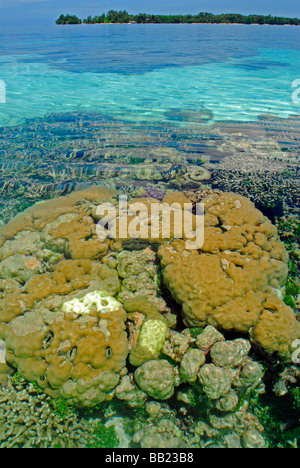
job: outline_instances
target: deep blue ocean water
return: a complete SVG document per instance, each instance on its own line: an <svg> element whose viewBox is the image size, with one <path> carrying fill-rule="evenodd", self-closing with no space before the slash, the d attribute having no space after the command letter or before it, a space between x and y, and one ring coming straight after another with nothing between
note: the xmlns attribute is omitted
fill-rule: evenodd
<svg viewBox="0 0 300 468"><path fill-rule="evenodd" d="M292 101L293 82L300 78L300 27L241 25L97 25L21 27L0 27L0 79L6 84L6 103L0 103L0 125L16 125L26 118L41 117L48 113L84 110L96 111L108 116L132 122L151 123L170 122L176 124L201 122L204 118L208 123L220 120L256 120L259 115L266 113L275 113L282 117L292 114L299 114L300 104Z"/></svg>

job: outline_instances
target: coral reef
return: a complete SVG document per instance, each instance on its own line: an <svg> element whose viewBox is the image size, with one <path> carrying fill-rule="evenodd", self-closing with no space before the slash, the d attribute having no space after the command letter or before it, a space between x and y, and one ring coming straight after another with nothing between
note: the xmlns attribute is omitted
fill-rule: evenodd
<svg viewBox="0 0 300 468"><path fill-rule="evenodd" d="M185 354L189 347L195 340L191 336L188 329L183 331L185 332L180 333L171 329L168 334L164 343L163 350L163 354L170 357L173 361L180 362L182 358Z"/></svg>
<svg viewBox="0 0 300 468"><path fill-rule="evenodd" d="M224 412L231 411L238 406L239 396L245 392L249 392L250 389L257 388L260 392L264 391L264 387L262 383L263 374L263 370L261 365L249 358L248 354L251 348L249 341L244 339L238 339L225 341L224 336L221 340L215 342L211 347L208 354L203 359L204 353L194 372L198 371L197 376L204 392L210 400L213 400L215 406L219 411ZM211 332L211 326L204 329L203 333L204 335L209 327L209 334ZM203 342L196 340L197 345L203 346ZM181 363L181 369L184 364L183 359ZM201 351L206 350L205 344Z"/></svg>
<svg viewBox="0 0 300 468"><path fill-rule="evenodd" d="M213 171L212 176L212 184L220 190L237 193L246 197L255 203L258 208L262 210L267 214L273 217L284 214L290 211L299 210L300 202L299 194L300 182L298 162L283 156L282 152L277 157L272 151L272 156L253 152L243 152L226 157Z"/></svg>
<svg viewBox="0 0 300 468"><path fill-rule="evenodd" d="M200 401L207 414L198 418L186 419L185 426L190 429L189 437L184 437L185 429L170 413L157 414L152 426L137 427L131 438L142 447L166 446L191 447L218 445L231 446L264 446L261 427L247 410L247 400L251 392L262 393L263 367L248 355L253 344L269 355L276 353L284 361L291 360L292 342L300 336L300 325L293 311L282 301L288 270L288 256L275 227L249 200L239 195L211 190L192 192L166 191L162 202L167 206L176 203L178 212L188 202L192 218L196 202L204 202L204 244L199 249L188 249L184 237L175 239L175 222L166 238L161 235L161 218L155 239L110 238L112 225L106 225L106 235L98 237L97 228L98 221L97 206L102 203L116 208L115 214L118 219L118 192L97 186L34 205L0 229L0 332L2 359L1 381L4 385L12 368L38 387L42 393L77 407L103 407L110 402L124 403L134 413L146 406L154 417L156 403L175 399L182 408L182 414L192 412ZM130 215L134 202L144 203L144 210L158 199L129 197L126 207ZM234 339L225 338L228 331L236 333Z"/></svg>
<svg viewBox="0 0 300 468"><path fill-rule="evenodd" d="M193 406L189 412L188 406L183 406L176 412L169 407L166 403L148 402L145 407L148 414L148 420L143 423L139 422L135 425L134 430L133 441L141 447L146 448L213 448L266 448L266 442L262 434L263 428L257 419L249 411L248 406L245 402L236 412L220 415L220 413L212 413L206 418L196 416L197 411ZM199 405L208 403L200 401L196 401Z"/></svg>
<svg viewBox="0 0 300 468"><path fill-rule="evenodd" d="M171 108L165 111L165 117L169 120L174 121L198 123L205 123L213 119L213 112L205 107L206 106L202 105L198 108L193 109L189 108L184 109L180 108Z"/></svg>
<svg viewBox="0 0 300 468"><path fill-rule="evenodd" d="M136 125L109 118L100 113L87 111L50 114L43 118L28 119L21 126L1 128L0 199L1 206L0 223L5 222L37 201L55 197L83 189L86 185L99 184L122 188L131 186L163 183L164 188L199 187L201 181L201 170L197 175L197 171L205 163L226 161L227 157L233 155L237 158L232 169L239 170L239 156L247 152L247 158L268 157L271 164L274 159L289 157L292 161L298 155L299 141L299 122L295 116L283 119L269 115L257 122L219 122L208 125L203 125L210 116L210 111L199 109L170 109L168 125ZM240 194L263 200L258 191L254 191L254 184L248 185L249 195L245 184ZM222 185L222 175L218 171L217 163L212 168L204 166L214 175ZM219 186L224 190L240 190L236 180L232 186ZM281 175L284 186L288 187L289 174L283 171ZM235 178L235 173L224 175L228 183ZM271 203L268 191L261 183L261 190ZM179 122L183 119L195 124L183 125ZM294 197L299 189L299 184L295 186ZM255 177L255 166L251 176ZM271 184L271 176L266 183ZM275 188L280 190L277 182ZM243 182L240 176L238 181Z"/></svg>
<svg viewBox="0 0 300 468"><path fill-rule="evenodd" d="M299 368L289 364L294 340L300 339L299 316L299 193L298 144L299 120L267 116L258 122L201 124L212 117L205 109L198 111L169 109L169 121L187 119L196 125L148 129L107 119L96 112L53 115L43 119L33 119L14 129L1 128L0 201L0 339L0 447L99 447L112 446L156 448L241 447L252 448L268 446L268 426L275 428L268 415L268 406L259 409L256 398L264 396L264 368L254 357L257 350L266 367L271 361L280 373L273 389L279 399L294 396L293 407L299 406ZM193 217L197 202L203 202L205 210L204 243L201 248L189 250L182 235L176 236L176 221L171 222L170 234L164 237L161 215L155 228L151 216L161 201L166 206L176 202L179 215L184 203L191 203ZM129 231L117 238L123 211L118 211L118 196L128 195L129 220L141 209L145 238L132 238ZM97 207L104 202L115 208L117 237L111 236L112 224L99 238ZM94 406L93 418L80 419L67 405L80 406L80 414L88 414ZM249 200L277 223L284 248L273 225ZM36 137L34 146L25 143L32 138L32 131ZM31 383L11 374L16 370ZM297 447L297 435L288 442ZM102 410L105 418L96 420ZM43 202L32 206L35 201L49 199Z"/></svg>
<svg viewBox="0 0 300 468"><path fill-rule="evenodd" d="M265 389L263 382L264 371L261 365L248 356L251 345L246 339L225 340L224 336L210 325L203 330L195 329L195 338L181 358L176 367L164 360L148 361L135 371L134 378L138 386L143 388L149 396L158 400L164 400L165 395L174 395L180 404L179 414L175 415L168 405L162 401L147 401L145 408L151 420L141 424L137 424L134 431L133 441L143 448L164 447L235 447L264 448L266 444L263 433L264 429L249 409L248 399L254 390L259 394L264 393ZM225 348L220 363L220 346ZM197 342L202 349L194 347ZM210 343L209 352L207 344Z"/></svg>
<svg viewBox="0 0 300 468"><path fill-rule="evenodd" d="M84 421L79 419L70 409L66 409L66 414L60 415L55 408L54 401L49 397L42 393L33 385L27 382L22 378L10 378L9 383L7 387L0 387L0 448L84 448L92 437L97 420Z"/></svg>
<svg viewBox="0 0 300 468"><path fill-rule="evenodd" d="M155 186L153 187L148 187L145 189L141 188L141 193L136 195L138 199L139 198L151 198L156 199L160 201L162 201L164 197L166 192L164 190L157 188Z"/></svg>
<svg viewBox="0 0 300 468"><path fill-rule="evenodd" d="M196 382L197 378L200 368L206 361L204 352L199 349L195 349L191 348L184 354L180 364L180 375L183 381L192 382Z"/></svg>
<svg viewBox="0 0 300 468"><path fill-rule="evenodd" d="M100 183L108 187L164 183L169 184L193 182L188 176L190 163L185 160L190 151L186 151L184 142L175 146L171 130L161 129L138 128L134 125L115 120L96 112L75 112L49 115L42 119L30 119L18 127L1 129L0 198L1 206L0 223L5 222L37 201L64 195L84 188L88 185ZM192 166L196 169L203 164L204 158L194 158ZM34 132L34 145L31 143Z"/></svg>
<svg viewBox="0 0 300 468"><path fill-rule="evenodd" d="M299 320L300 308L300 232L300 221L298 216L291 215L277 219L277 225L280 237L284 244L289 254L289 274L286 281L284 302L295 310L296 314Z"/></svg>
<svg viewBox="0 0 300 468"><path fill-rule="evenodd" d="M115 392L115 396L120 400L126 401L127 404L132 408L138 407L136 408L142 407L147 399L147 394L138 388L134 383L132 377L126 375L122 377L120 384L116 387Z"/></svg>
<svg viewBox="0 0 300 468"><path fill-rule="evenodd" d="M8 378L13 372L11 368L7 365L6 360L6 346L4 341L0 339L0 385L4 386L7 384Z"/></svg>

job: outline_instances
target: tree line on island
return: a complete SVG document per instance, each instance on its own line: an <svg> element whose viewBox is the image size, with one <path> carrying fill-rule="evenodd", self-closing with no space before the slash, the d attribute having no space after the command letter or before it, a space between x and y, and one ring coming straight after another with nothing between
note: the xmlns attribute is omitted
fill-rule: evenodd
<svg viewBox="0 0 300 468"><path fill-rule="evenodd" d="M228 14L214 14L205 12L201 12L196 15L160 15L141 13L136 15L130 14L125 10L119 11L110 10L107 14L103 13L102 15L93 17L89 16L85 19L82 20L75 15L63 14L56 20L56 24L60 25L73 24L90 24L113 23L140 23L172 24L195 23L204 23L213 24L211 23L235 24L239 23L244 24L258 24L262 25L266 24L273 25L300 25L300 19L296 18L292 18L272 16L254 15Z"/></svg>

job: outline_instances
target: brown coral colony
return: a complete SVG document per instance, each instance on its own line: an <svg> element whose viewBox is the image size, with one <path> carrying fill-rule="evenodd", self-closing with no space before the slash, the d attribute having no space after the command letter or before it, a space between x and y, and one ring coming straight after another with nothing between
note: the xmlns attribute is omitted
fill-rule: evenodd
<svg viewBox="0 0 300 468"><path fill-rule="evenodd" d="M146 259L142 271L136 273L143 283L146 273L149 286L153 291L148 298L141 301L142 289L133 289L131 276L122 270L116 255L129 272L132 259L125 239L99 239L96 229L97 221L95 210L100 203L109 202L117 205L118 192L96 186L69 195L37 204L20 214L0 230L0 337L6 344L6 363L31 382L36 382L43 391L52 397L62 396L71 404L78 406L91 406L112 398L122 376L127 374L128 357L132 347L139 346L136 350L144 349L138 341L138 322L152 323L154 328L162 321L171 329L169 309L164 311L164 302L156 289L155 271L147 267L147 259L153 256L153 242L149 238L150 249L135 247ZM275 353L285 362L291 361L292 342L300 336L300 325L292 309L283 303L281 290L288 274L288 255L277 234L277 229L249 200L239 195L215 191L207 195L203 201L205 210L204 243L201 249L188 250L184 239L175 239L172 231L168 239L157 238L159 266L162 270L163 281L172 297L181 307L182 318L186 327L199 327L212 326L221 331L233 330L269 354ZM71 311L66 311L63 305L74 300L82 301L86 295L101 291L115 302L110 311L93 304L88 314L79 313L71 304ZM179 192L168 192L164 203L192 201ZM148 363L157 355L149 351Z"/></svg>

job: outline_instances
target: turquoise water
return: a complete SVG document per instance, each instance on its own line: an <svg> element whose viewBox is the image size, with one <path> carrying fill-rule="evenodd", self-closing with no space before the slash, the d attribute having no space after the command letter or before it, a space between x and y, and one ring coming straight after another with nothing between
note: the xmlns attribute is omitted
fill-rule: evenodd
<svg viewBox="0 0 300 468"><path fill-rule="evenodd" d="M162 200L167 190L183 192L194 204L214 189L246 196L279 227L279 232L291 252L287 299L299 317L298 296L300 263L299 254L300 158L300 104L292 102L293 82L300 79L300 28L233 25L94 25L57 27L2 28L0 35L0 337L9 320L11 329L0 344L0 448L25 447L106 447L187 448L263 446L279 447L299 446L299 399L296 367L280 365L276 355L261 354L253 347L249 361L246 340L235 363L230 357L238 352L234 345L229 352L228 367L213 358L211 330L201 347L208 363L213 363L211 391L218 376L215 396L200 379L195 358L195 383L179 383L179 369L188 350L195 350L195 338L201 329L187 319L193 329L189 338L179 303L192 292L186 311L206 301L208 311L217 303L201 259L191 262L191 272L183 265L186 278L181 284L176 259L174 287L163 282L164 269L155 252L155 244L124 243L120 254L112 245L105 258L91 257L92 273L85 269L90 244L92 253L96 230L96 200L83 193L73 205L50 202L48 212L37 204L32 215L22 211L37 203L95 185L118 190L117 195L149 197ZM46 369L39 380L43 389L57 389L59 397L65 384L67 398L76 382L83 396L94 403L94 383L112 396L114 391L114 377L94 370L88 347L101 351L93 336L80 335L83 317L60 328L61 312L56 308L75 296L77 285L81 293L106 289L118 299L143 295L162 315L175 333L166 339L166 346L156 362L149 388L140 386L134 374L140 366L127 360L120 374L122 387L112 400L88 411L68 409L65 398L51 399L38 389L35 370ZM238 251L241 275L253 275L254 261L262 274L257 252L261 251L268 271L253 288L262 304L263 286L269 292L273 270L275 284L279 279L280 260L267 260L271 244L284 257L271 229L271 243L253 234L266 232L265 221L245 202L240 219L247 220L244 208L249 210L247 245ZM228 216L220 216L218 225L209 227L211 238L224 231L228 248L218 273L224 292L219 309L240 308L246 296L230 298L231 284L224 286L227 257L235 262L236 242L229 234L241 202L232 198L228 203ZM131 346L137 343L144 307L141 302L141 313L121 317L111 318L114 336L125 328ZM78 227L79 253L72 254L67 235L63 254L61 239L50 241L59 231L48 226L63 213L67 215L63 222L66 233ZM60 276L57 262L63 260L72 292L51 286ZM281 334L280 308L269 328L279 346L288 338ZM7 346L13 347L8 354L19 372L4 387L9 369L3 366ZM26 296L33 287L42 288L45 283L49 297L37 296L32 309ZM217 338L232 343L248 325L242 324L233 332ZM92 328L106 338L111 329L101 321ZM278 394L288 386L296 392L277 397L271 388L276 381ZM42 342L42 350L30 350L25 335L30 340ZM1 85L6 84L6 103L1 103ZM202 258L221 257L217 248ZM115 352L106 344L105 361ZM9 226L4 226L17 214L22 215ZM64 382L65 367L73 369ZM224 213L224 202L221 195L219 211ZM294 322L284 311L291 330ZM266 429L260 437L261 428L254 414ZM200 268L200 281L192 268ZM232 309L233 325L239 322ZM82 371L86 384L79 386ZM20 376L34 379L34 386ZM248 274L246 264L253 253ZM56 371L55 352L60 362ZM50 319L50 309L58 318ZM265 379L259 366L264 365ZM218 323L217 313L211 320ZM212 261L207 271L212 274ZM35 282L39 274L42 283ZM20 220L20 231L15 228Z"/></svg>
<svg viewBox="0 0 300 468"><path fill-rule="evenodd" d="M292 102L292 82L300 77L300 28L292 27L225 25L84 25L78 26L58 26L38 28L2 28L0 32L0 79L6 83L6 104L0 104L0 126L21 124L25 118L41 117L48 113L87 110L100 112L108 116L132 122L155 124L162 122L180 123L184 122L199 123L204 119L207 123L220 120L256 120L259 115L266 113L275 113L282 117L299 113L300 105Z"/></svg>

